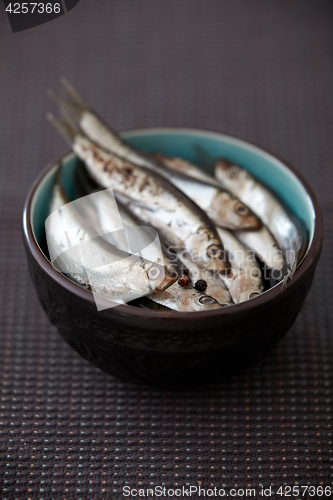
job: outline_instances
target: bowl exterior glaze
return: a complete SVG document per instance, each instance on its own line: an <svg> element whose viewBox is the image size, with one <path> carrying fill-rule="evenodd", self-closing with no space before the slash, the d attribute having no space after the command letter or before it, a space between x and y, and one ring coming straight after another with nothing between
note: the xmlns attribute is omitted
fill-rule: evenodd
<svg viewBox="0 0 333 500"><path fill-rule="evenodd" d="M312 191L303 179L296 173L312 200L316 214L315 232L311 246L305 258L286 288L280 284L257 298L222 310L194 313L172 313L146 310L129 306L120 306L98 312L91 292L82 289L56 271L45 257L36 242L31 226L31 204L36 188L45 174L51 169L52 164L37 180L28 195L24 213L24 242L31 278L42 306L51 322L70 346L84 358L100 369L123 380L154 387L183 388L223 381L257 362L275 346L290 328L301 309L312 282L316 266L319 259L323 237L321 213Z"/></svg>

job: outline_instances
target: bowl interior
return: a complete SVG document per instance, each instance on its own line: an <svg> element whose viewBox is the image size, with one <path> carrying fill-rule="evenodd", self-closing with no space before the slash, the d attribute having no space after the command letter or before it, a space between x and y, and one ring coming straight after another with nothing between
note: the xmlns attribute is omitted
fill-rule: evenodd
<svg viewBox="0 0 333 500"><path fill-rule="evenodd" d="M141 149L152 152L160 152L173 156L178 156L193 162L209 173L213 172L214 159L224 157L244 167L260 181L272 190L286 205L293 213L303 221L308 232L310 246L314 235L315 213L311 198L298 177L278 159L257 147L239 139L218 133L187 129L147 129L123 132L122 136L132 144ZM40 246L44 235L44 229L56 166L56 164L43 178L35 192L31 208L32 227L36 240ZM76 157L71 153L63 159L63 181L69 195L71 194L73 183L73 176L77 162Z"/></svg>

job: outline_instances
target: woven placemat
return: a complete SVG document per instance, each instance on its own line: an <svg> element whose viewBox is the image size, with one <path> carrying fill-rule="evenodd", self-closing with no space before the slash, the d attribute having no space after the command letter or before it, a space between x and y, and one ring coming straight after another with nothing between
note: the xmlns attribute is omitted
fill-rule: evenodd
<svg viewBox="0 0 333 500"><path fill-rule="evenodd" d="M1 357L0 459L1 499L121 499L125 484L132 488L194 486L225 488L294 485L332 485L332 414L333 354L332 262L333 112L333 9L330 1L267 2L172 0L165 2L118 0L111 2L90 2L82 0L70 13L47 24L14 35L0 5L0 327ZM66 76L117 129L145 126L182 126L210 128L243 137L275 151L295 165L309 181L318 196L325 216L325 244L312 289L301 313L286 338L262 363L224 384L186 393L159 391L120 382L86 363L61 339L42 311L31 283L21 240L21 219L23 200L34 178L47 163L65 150L64 144L43 117L52 106L44 91L49 86L57 89L60 76Z"/></svg>

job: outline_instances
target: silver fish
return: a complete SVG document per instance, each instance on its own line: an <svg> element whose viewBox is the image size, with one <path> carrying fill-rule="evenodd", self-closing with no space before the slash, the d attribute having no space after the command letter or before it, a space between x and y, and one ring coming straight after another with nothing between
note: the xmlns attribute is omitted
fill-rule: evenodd
<svg viewBox="0 0 333 500"><path fill-rule="evenodd" d="M273 194L273 193L250 175L248 171L226 160L217 160L215 167L215 175L219 182L227 189L234 193L256 213L260 216L263 222L269 229L283 252L289 267L291 268L303 243L303 238L301 233L287 211Z"/></svg>
<svg viewBox="0 0 333 500"><path fill-rule="evenodd" d="M230 231L221 228L217 228L220 236L224 242L225 248L228 253L231 266L231 271L227 275L222 277L227 286L232 297L236 304L255 297L264 291L260 268L252 252L247 249Z"/></svg>
<svg viewBox="0 0 333 500"><path fill-rule="evenodd" d="M57 269L78 284L90 290L95 294L116 303L124 303L139 297L164 290L175 282L175 278L168 269L142 258L119 250L101 237L98 232L76 209L66 196L60 182L60 168L57 174L50 205L50 214L45 224L47 240L51 261Z"/></svg>
<svg viewBox="0 0 333 500"><path fill-rule="evenodd" d="M77 117L81 129L91 140L104 149L124 159L129 162L148 169L163 176L184 193L209 215L215 224L231 229L257 229L262 226L260 219L233 194L221 188L219 184L207 178L198 178L198 174L193 176L185 174L178 169L171 170L168 166L168 162L137 150L124 142L115 132L108 128L102 120L88 106L68 82L62 81L68 94L63 100L50 90L49 94L64 108L68 110Z"/></svg>
<svg viewBox="0 0 333 500"><path fill-rule="evenodd" d="M206 214L181 192L164 178L146 169L127 162L108 152L103 150L79 132L72 123L65 119L60 122L50 115L48 117L60 132L72 146L73 150L84 162L90 174L99 185L105 188L112 188L117 195L121 195L130 200L132 204L140 208L140 218L148 225L157 228L168 244L176 245L187 250L189 254L195 256L199 265L220 273L226 270L229 264L225 258L224 250L215 228Z"/></svg>
<svg viewBox="0 0 333 500"><path fill-rule="evenodd" d="M107 191L98 192L98 196L88 196L84 205L86 209L85 216L90 218L106 240L114 245L119 249L125 251L135 251L140 248L142 257L164 266L178 278L178 274L174 265L162 250L157 238L155 240L150 228L138 226L138 222L126 209L120 202L115 206L114 201ZM168 289L148 296L148 299L155 303L170 309L181 312L201 311L217 309L222 307L215 299L198 291L192 287L183 288L176 280ZM112 230L113 221L117 221L118 213L124 226L124 230ZM131 242L136 247L132 247Z"/></svg>

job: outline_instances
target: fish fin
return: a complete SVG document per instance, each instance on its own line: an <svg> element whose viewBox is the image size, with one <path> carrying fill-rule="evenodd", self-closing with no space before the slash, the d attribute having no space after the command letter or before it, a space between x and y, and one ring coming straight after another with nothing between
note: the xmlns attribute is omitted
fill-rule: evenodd
<svg viewBox="0 0 333 500"><path fill-rule="evenodd" d="M56 119L52 113L47 113L46 117L52 124L56 129L69 144L71 147L75 138L80 132L79 128L75 124L67 115L62 115L60 119Z"/></svg>

